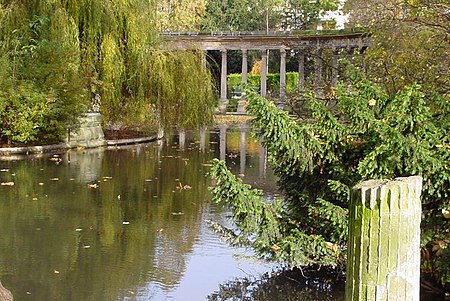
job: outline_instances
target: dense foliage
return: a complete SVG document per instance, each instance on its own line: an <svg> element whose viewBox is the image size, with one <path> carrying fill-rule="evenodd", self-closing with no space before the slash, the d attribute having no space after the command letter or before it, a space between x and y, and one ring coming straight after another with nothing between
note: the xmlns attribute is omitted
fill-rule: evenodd
<svg viewBox="0 0 450 301"><path fill-rule="evenodd" d="M175 26L185 28L190 21L176 13L165 15L159 11L156 2L141 0L126 1L118 0L110 1L36 0L26 1L0 0L0 59L2 66L0 73L0 143L11 143L56 142L64 138L66 128L75 124L76 118L83 112L89 109L91 99L99 95L101 99L101 110L107 122L122 127L139 124L154 125L158 123L167 126L179 123L185 126L192 126L210 121L213 105L210 71L201 62L203 53L197 52L170 52L160 50L157 36L158 24L171 22Z"/></svg>
<svg viewBox="0 0 450 301"><path fill-rule="evenodd" d="M320 15L323 11L336 9L339 1L335 0L316 1L302 0L291 0L287 1L273 0L219 0L211 1L211 0L206 3L205 16L202 25L202 30L254 31L307 29L319 19Z"/></svg>
<svg viewBox="0 0 450 301"><path fill-rule="evenodd" d="M450 63L449 53L450 49L450 3L446 0L386 0L382 1L374 0L363 1L347 0L345 6L346 10L350 15L350 27L363 26L371 30L374 47L369 48L363 59L367 75L374 81L382 85L391 96L405 86L415 83L421 84L423 91L428 94L436 91L443 95L450 96L450 71L448 67Z"/></svg>
<svg viewBox="0 0 450 301"><path fill-rule="evenodd" d="M443 246L432 250L441 252L432 263L435 271L443 282L450 281L449 264L450 248L446 247L450 242L449 221L442 213L449 209L450 185L450 104L440 97L426 98L418 85L408 86L393 96L388 95L382 88L364 79L354 76L352 85L338 86L336 107L331 108L311 96L308 101L308 117L304 119L295 119L278 110L274 104L262 98L252 91L248 91L249 112L256 117L253 124L259 131L267 148L270 160L279 179L279 185L285 200L267 204L261 196L262 192L252 189L230 173L222 162L215 161L211 174L218 184L212 189L214 200L231 206L237 230L224 229L219 225L215 225L235 241L244 242L268 258L295 266L316 264L335 266L343 265L345 258L347 231L347 209L350 189L360 181L370 179L389 179L400 176L420 175L424 178L422 199L425 218L423 222L423 245L439 242Z"/></svg>

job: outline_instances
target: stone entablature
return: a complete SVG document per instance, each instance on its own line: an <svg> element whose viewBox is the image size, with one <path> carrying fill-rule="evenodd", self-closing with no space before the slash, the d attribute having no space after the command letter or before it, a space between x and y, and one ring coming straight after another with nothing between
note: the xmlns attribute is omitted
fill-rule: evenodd
<svg viewBox="0 0 450 301"><path fill-rule="evenodd" d="M371 37L366 32L355 32L344 30L337 30L335 31L324 31L285 32L222 32L200 33L190 32L186 33L178 32L164 33L160 35L169 45L175 49L183 49L218 50L222 49L233 50L237 50L246 49L251 50L284 49L313 48L317 47L324 48L366 48L372 45Z"/></svg>

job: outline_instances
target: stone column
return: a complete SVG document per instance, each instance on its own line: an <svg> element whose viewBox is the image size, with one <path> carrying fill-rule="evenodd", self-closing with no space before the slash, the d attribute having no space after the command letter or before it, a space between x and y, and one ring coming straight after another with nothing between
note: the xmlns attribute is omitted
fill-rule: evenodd
<svg viewBox="0 0 450 301"><path fill-rule="evenodd" d="M260 92L260 93L262 97L266 97L267 95L267 74L268 60L267 51L268 50L264 49L262 51L262 56L261 73Z"/></svg>
<svg viewBox="0 0 450 301"><path fill-rule="evenodd" d="M205 50L201 52L202 58L201 57L202 66L203 68L207 68L207 57L208 53L207 50Z"/></svg>
<svg viewBox="0 0 450 301"><path fill-rule="evenodd" d="M320 94L322 87L322 70L323 66L322 61L321 55L322 57L322 50L319 46L316 51L315 60L315 87L316 95L320 95Z"/></svg>
<svg viewBox="0 0 450 301"><path fill-rule="evenodd" d="M285 102L286 98L286 49L281 47L280 52L280 98L279 100L281 104L282 107Z"/></svg>
<svg viewBox="0 0 450 301"><path fill-rule="evenodd" d="M242 49L242 77L241 81L245 86L247 83L248 65L248 53L247 49Z"/></svg>
<svg viewBox="0 0 450 301"><path fill-rule="evenodd" d="M225 160L226 158L226 137L227 125L223 124L219 126L219 142L220 156L220 160Z"/></svg>
<svg viewBox="0 0 450 301"><path fill-rule="evenodd" d="M399 300L418 301L420 296L420 234L422 177L398 178L392 181L366 181L355 187L352 192L349 210L349 233L346 290L345 301Z"/></svg>
<svg viewBox="0 0 450 301"><path fill-rule="evenodd" d="M339 49L335 48L333 48L332 51L332 68L331 83L332 87L335 87L337 85L338 77L338 61Z"/></svg>
<svg viewBox="0 0 450 301"><path fill-rule="evenodd" d="M222 48L221 52L222 56L221 65L221 86L220 101L219 108L222 113L226 110L227 100L227 50Z"/></svg>
<svg viewBox="0 0 450 301"><path fill-rule="evenodd" d="M298 55L298 65L299 63L298 70L298 92L303 92L305 88L305 54L303 49L300 49Z"/></svg>

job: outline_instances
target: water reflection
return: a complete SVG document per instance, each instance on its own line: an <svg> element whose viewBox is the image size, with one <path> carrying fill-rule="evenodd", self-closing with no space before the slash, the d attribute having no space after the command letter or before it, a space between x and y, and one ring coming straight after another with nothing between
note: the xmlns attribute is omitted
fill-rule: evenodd
<svg viewBox="0 0 450 301"><path fill-rule="evenodd" d="M183 131L163 141L142 145L68 152L57 156L49 155L27 160L0 161L0 182L14 182L14 186L0 186L0 281L14 294L15 300L187 300L203 300L223 282L234 278L267 271L271 266L232 257L235 253L244 251L229 248L216 237L205 224L206 219L227 223L229 212L211 203L208 188L212 181L206 176L211 158L220 157L225 159L232 170L246 181L276 194L275 178L266 169L265 153L256 139L251 136L247 127L233 129L221 128L211 131L204 129L198 132Z"/></svg>

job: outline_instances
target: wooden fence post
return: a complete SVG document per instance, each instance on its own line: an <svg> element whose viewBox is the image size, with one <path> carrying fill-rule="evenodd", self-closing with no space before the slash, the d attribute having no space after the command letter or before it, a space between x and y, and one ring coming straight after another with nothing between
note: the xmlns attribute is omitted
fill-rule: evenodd
<svg viewBox="0 0 450 301"><path fill-rule="evenodd" d="M346 287L346 301L378 301L385 300L418 301L420 296L420 234L422 177L416 177L398 178L392 181L366 181L355 187L352 192L349 211L349 234Z"/></svg>

